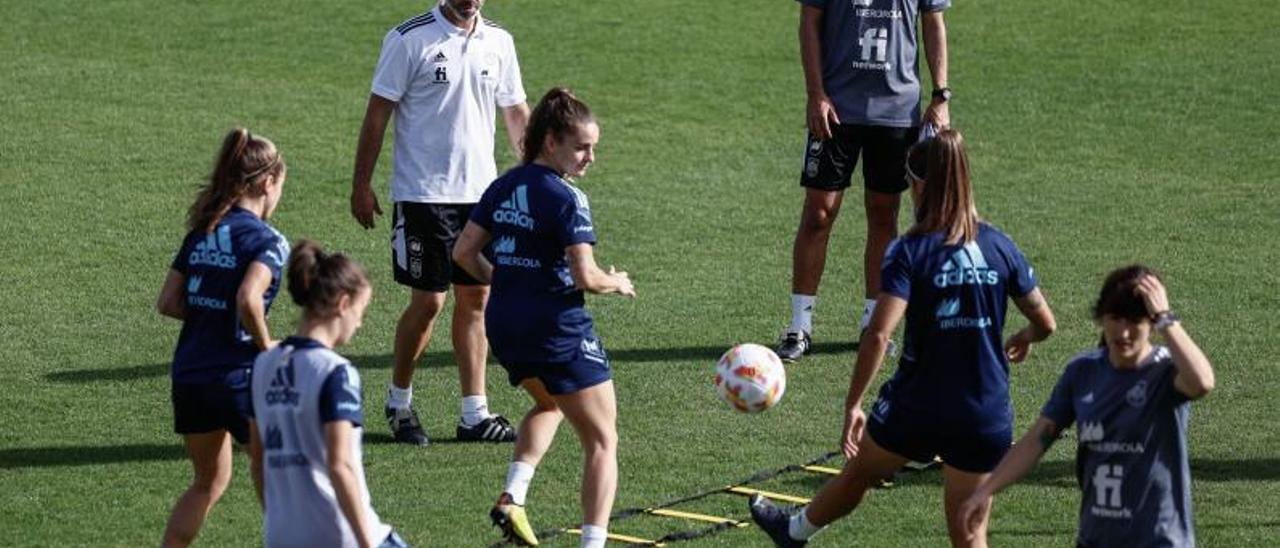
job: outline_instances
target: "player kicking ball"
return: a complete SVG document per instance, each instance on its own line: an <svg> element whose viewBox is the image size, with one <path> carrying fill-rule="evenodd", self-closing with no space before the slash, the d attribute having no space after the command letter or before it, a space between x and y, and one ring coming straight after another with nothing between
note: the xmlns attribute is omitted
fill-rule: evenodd
<svg viewBox="0 0 1280 548"><path fill-rule="evenodd" d="M521 165L494 181L478 202L455 247L453 259L477 279L491 284L491 296L484 320L492 349L513 384L526 390L535 402L523 419L504 488L489 516L514 543L538 545L524 510L526 494L538 463L550 446L560 422L566 417L583 445L582 547L603 548L617 481L616 444L616 401L609 362L586 308L583 293L636 295L627 273L599 269L592 254L596 238L587 196L570 181L584 174L593 159L600 128L589 108L566 89L551 89L534 109L525 139Z"/></svg>

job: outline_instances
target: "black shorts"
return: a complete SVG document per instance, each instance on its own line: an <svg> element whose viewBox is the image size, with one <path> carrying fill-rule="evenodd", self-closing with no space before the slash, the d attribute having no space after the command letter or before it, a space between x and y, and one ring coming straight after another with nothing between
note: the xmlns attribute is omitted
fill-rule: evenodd
<svg viewBox="0 0 1280 548"><path fill-rule="evenodd" d="M420 290L434 292L446 292L451 284L464 285L484 285L452 261L451 256L454 244L469 219L473 204L434 204L407 202L395 202L393 218L393 229L391 238L394 278L398 283Z"/></svg>
<svg viewBox="0 0 1280 548"><path fill-rule="evenodd" d="M232 380L238 384L234 388L226 382L216 382L201 384L172 383L171 388L171 398L174 414L174 432L180 434L198 434L225 430L229 432L238 443L244 444L248 442L247 404L249 395L247 382L248 376L241 372ZM240 383L240 378L246 382Z"/></svg>
<svg viewBox="0 0 1280 548"><path fill-rule="evenodd" d="M829 191L841 191L848 188L859 156L864 160L862 170L865 187L874 192L897 194L907 189L905 167L906 153L916 141L920 127L904 128L850 124L833 126L833 137L823 142L810 134L807 143L801 181L803 187Z"/></svg>
<svg viewBox="0 0 1280 548"><path fill-rule="evenodd" d="M987 473L992 471L1010 448L1013 433L1011 424L1007 422L990 424L988 428L970 429L958 429L942 425L938 416L927 416L894 410L892 400L877 399L867 422L867 432L878 445L895 454L919 462L929 462L937 455L945 464L961 471L972 473Z"/></svg>

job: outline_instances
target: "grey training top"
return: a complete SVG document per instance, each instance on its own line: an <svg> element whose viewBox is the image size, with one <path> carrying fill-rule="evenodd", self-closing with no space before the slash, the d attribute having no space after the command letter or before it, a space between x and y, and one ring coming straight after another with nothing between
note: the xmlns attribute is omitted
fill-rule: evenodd
<svg viewBox="0 0 1280 548"><path fill-rule="evenodd" d="M1190 407L1189 400L1174 387L1175 367L1168 349L1158 345L1136 370L1119 370L1108 362L1105 347L1083 353L1069 362L1041 414L1062 428L1078 421L1077 477L1082 491L1078 540L1080 546L1186 547L1195 545L1192 517L1191 484L1186 436Z"/></svg>
<svg viewBox="0 0 1280 548"><path fill-rule="evenodd" d="M920 89L917 59L918 44L916 23L919 13L944 10L950 6L950 0L797 0L802 4L823 9L822 42L822 70L825 91L832 101L842 123L902 127L916 126L920 117Z"/></svg>

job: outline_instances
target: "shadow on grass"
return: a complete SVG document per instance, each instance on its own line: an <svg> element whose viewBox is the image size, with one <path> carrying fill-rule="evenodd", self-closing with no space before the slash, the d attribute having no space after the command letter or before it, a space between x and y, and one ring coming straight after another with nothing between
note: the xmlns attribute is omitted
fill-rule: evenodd
<svg viewBox="0 0 1280 548"><path fill-rule="evenodd" d="M188 458L182 445L170 444L135 444L115 446L67 446L0 449L0 469L34 468L126 463L133 462L182 460Z"/></svg>
<svg viewBox="0 0 1280 548"><path fill-rule="evenodd" d="M170 372L170 363L161 363L122 367L106 367L52 372L43 376L48 381L69 384L80 384L97 382L128 381L165 376ZM685 346L687 347L608 349L610 360L619 363L647 362L713 361L718 359L728 347L714 346ZM381 370L392 368L392 354L349 355L353 363L361 369ZM428 351L418 362L418 368L454 367L455 362L452 351ZM812 354L835 354L855 351L857 345L854 341L815 343ZM491 358L490 365L498 365Z"/></svg>
<svg viewBox="0 0 1280 548"><path fill-rule="evenodd" d="M363 436L363 442L368 445L388 445L397 443L391 435L387 433L377 432L370 432L366 430ZM478 445L488 445L487 443L469 442L464 442L454 437L448 438L430 437L430 445L449 445L467 443L472 443Z"/></svg>

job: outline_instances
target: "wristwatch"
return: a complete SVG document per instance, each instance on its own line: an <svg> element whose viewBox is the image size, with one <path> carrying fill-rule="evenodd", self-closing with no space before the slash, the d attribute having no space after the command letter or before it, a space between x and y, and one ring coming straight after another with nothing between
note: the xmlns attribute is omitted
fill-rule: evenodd
<svg viewBox="0 0 1280 548"><path fill-rule="evenodd" d="M1171 326L1180 322L1180 318L1177 314L1170 310L1166 310L1155 315L1154 330L1161 331Z"/></svg>
<svg viewBox="0 0 1280 548"><path fill-rule="evenodd" d="M943 87L932 90L932 98L935 99L941 100L941 102L948 102L952 97L952 90L948 87Z"/></svg>

